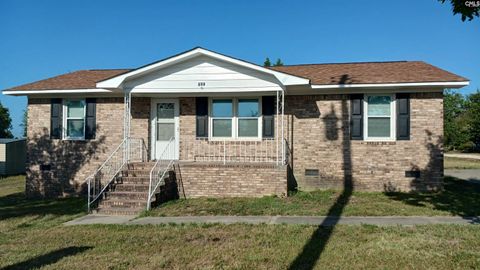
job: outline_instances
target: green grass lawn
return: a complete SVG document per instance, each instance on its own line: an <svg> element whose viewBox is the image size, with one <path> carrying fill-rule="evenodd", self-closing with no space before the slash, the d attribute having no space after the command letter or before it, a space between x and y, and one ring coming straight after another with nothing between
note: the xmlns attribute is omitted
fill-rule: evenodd
<svg viewBox="0 0 480 270"><path fill-rule="evenodd" d="M444 157L444 169L480 169L480 160L451 157Z"/></svg>
<svg viewBox="0 0 480 270"><path fill-rule="evenodd" d="M348 216L389 216L393 215L408 216L438 216L458 215L465 216L475 216L480 215L480 186L452 178L445 178L445 191L430 193L397 193L365 192L353 192L341 215ZM330 208L341 193L340 191L329 190L325 191L298 192L286 198L273 197L251 198L212 198L184 199L168 202L150 211L145 215L159 216L204 215L327 215Z"/></svg>
<svg viewBox="0 0 480 270"><path fill-rule="evenodd" d="M311 226L283 225L175 225L155 226L89 225L68 227L61 224L65 221L84 214L84 201L80 197L58 200L25 200L23 196L24 177L12 177L0 180L0 269L194 269L285 269L293 264L293 269L340 269L454 269L480 269L480 251L478 247L480 236L480 226L466 225L433 225L406 227L336 226L333 230Z"/></svg>

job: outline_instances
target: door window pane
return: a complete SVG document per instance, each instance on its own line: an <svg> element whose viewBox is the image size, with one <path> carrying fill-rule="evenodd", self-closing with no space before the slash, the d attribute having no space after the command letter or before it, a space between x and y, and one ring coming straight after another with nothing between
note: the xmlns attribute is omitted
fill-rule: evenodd
<svg viewBox="0 0 480 270"><path fill-rule="evenodd" d="M212 116L215 117L232 117L233 115L233 111L232 100L230 99L225 99L221 100L213 100L212 103Z"/></svg>
<svg viewBox="0 0 480 270"><path fill-rule="evenodd" d="M258 119L239 119L238 122L238 136L241 137L257 137L258 135Z"/></svg>
<svg viewBox="0 0 480 270"><path fill-rule="evenodd" d="M67 117L72 117L83 118L84 116L84 109L85 105L83 100L78 100L76 101L67 101Z"/></svg>
<svg viewBox="0 0 480 270"><path fill-rule="evenodd" d="M258 99L239 99L238 102L238 116L241 117L258 117L259 113L259 104Z"/></svg>
<svg viewBox="0 0 480 270"><path fill-rule="evenodd" d="M160 141L167 141L171 138L175 136L175 124L173 123L157 123L157 140Z"/></svg>
<svg viewBox="0 0 480 270"><path fill-rule="evenodd" d="M377 118L369 118L368 121L368 137L390 137L390 118L379 118L375 117Z"/></svg>
<svg viewBox="0 0 480 270"><path fill-rule="evenodd" d="M390 111L391 106L390 105L391 101L391 97L389 96L369 96L368 99L368 115L371 116L390 116L391 112Z"/></svg>
<svg viewBox="0 0 480 270"><path fill-rule="evenodd" d="M158 103L157 106L157 118L160 119L169 119L174 118L174 103Z"/></svg>
<svg viewBox="0 0 480 270"><path fill-rule="evenodd" d="M73 119L68 119L67 122L67 137L72 138L82 138L84 135L84 121L83 119L79 120Z"/></svg>
<svg viewBox="0 0 480 270"><path fill-rule="evenodd" d="M214 119L212 120L213 124L213 136L216 137L231 137L232 135L232 120L230 119Z"/></svg>

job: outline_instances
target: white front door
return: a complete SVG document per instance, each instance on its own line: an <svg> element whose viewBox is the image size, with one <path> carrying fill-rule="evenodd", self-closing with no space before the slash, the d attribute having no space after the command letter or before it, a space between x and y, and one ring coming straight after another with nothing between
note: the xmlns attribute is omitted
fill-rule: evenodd
<svg viewBox="0 0 480 270"><path fill-rule="evenodd" d="M160 158L165 159L179 159L179 104L178 99L152 99L151 110L151 125L152 129L151 133L152 143L152 159L156 160ZM168 142L172 139L171 143Z"/></svg>

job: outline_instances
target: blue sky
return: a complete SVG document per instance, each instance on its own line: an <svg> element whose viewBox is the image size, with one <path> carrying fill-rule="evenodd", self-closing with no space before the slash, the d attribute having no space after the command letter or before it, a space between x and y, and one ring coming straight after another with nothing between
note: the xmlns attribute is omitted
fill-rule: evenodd
<svg viewBox="0 0 480 270"><path fill-rule="evenodd" d="M471 79L471 85L463 89L462 93L471 93L480 87L480 18L470 22L462 22L459 16L453 16L450 6L434 0L384 1L335 0L327 1L240 1L97 1L1 0L0 5L0 90L14 86L81 69L112 68L132 68L199 46L249 61L261 64L267 55L273 60L279 57L287 64L335 62L403 60L422 60ZM26 98L0 95L1 103L10 109L13 120L14 135L21 136L21 114L26 106Z"/></svg>

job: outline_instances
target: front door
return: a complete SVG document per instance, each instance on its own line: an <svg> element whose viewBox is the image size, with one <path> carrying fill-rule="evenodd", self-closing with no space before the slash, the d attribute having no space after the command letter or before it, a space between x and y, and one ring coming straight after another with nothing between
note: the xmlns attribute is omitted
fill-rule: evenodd
<svg viewBox="0 0 480 270"><path fill-rule="evenodd" d="M151 109L152 109L151 113L152 117L151 122L152 129L151 133L152 143L152 159L156 160L160 158L165 159L179 159L179 153L179 104L178 99L152 99ZM172 138L172 142L169 142Z"/></svg>

